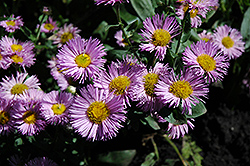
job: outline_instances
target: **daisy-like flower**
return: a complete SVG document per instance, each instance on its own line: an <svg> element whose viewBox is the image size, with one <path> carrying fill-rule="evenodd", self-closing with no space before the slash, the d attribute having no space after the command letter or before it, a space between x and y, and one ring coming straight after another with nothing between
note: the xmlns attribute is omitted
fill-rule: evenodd
<svg viewBox="0 0 250 166"><path fill-rule="evenodd" d="M213 41L219 47L223 53L225 55L229 57L229 59L235 59L242 55L243 51L244 53L245 46L244 48L245 42L242 40L243 38L240 32L236 29L230 27L226 25L223 26L220 26L215 29L213 36L214 36Z"/></svg>
<svg viewBox="0 0 250 166"><path fill-rule="evenodd" d="M74 82L78 79L79 83L84 83L84 80L94 78L99 74L100 70L103 70L104 63L106 62L106 59L101 58L106 55L106 53L103 46L98 39L92 39L92 37L91 36L88 40L77 38L71 40L65 45L61 48L56 56L57 58L57 62L59 70L67 77L72 77Z"/></svg>
<svg viewBox="0 0 250 166"><path fill-rule="evenodd" d="M22 27L24 23L22 20L24 20L20 17L22 16L17 16L15 19L14 14L13 14L9 17L8 18L4 15L4 18L7 18L7 19L0 22L0 26L4 27L5 29L5 31L10 32L16 32L14 31L21 28L19 27Z"/></svg>
<svg viewBox="0 0 250 166"><path fill-rule="evenodd" d="M11 100L0 99L1 100L0 105L0 134L4 135L8 135L10 132L14 131L15 127L15 121L13 117L13 111L12 106L13 104Z"/></svg>
<svg viewBox="0 0 250 166"><path fill-rule="evenodd" d="M145 18L147 19L143 22L144 28L145 29L141 29L142 34L141 32L140 35L144 38L142 39L143 43L140 44L140 50L143 51L147 51L151 52L156 51L155 56L160 59L158 60L163 60L165 56L166 52L166 51L169 47L170 42L172 42L172 39L180 33L180 27L175 17L171 17L169 16L165 17L163 13L160 17L158 13L151 18Z"/></svg>
<svg viewBox="0 0 250 166"><path fill-rule="evenodd" d="M206 15L207 11L202 8L198 8L197 6L197 8L193 7L192 9L191 5L186 1L183 1L180 5L180 6L176 8L176 14L179 18L183 20L186 12L189 12L190 16L191 23L191 27L197 28L197 27L201 26L202 22L200 15L201 16L204 18L206 18Z"/></svg>
<svg viewBox="0 0 250 166"><path fill-rule="evenodd" d="M27 163L23 166L57 166L59 165L52 160L47 157L37 157L31 160Z"/></svg>
<svg viewBox="0 0 250 166"><path fill-rule="evenodd" d="M160 110L163 106L162 102L156 97L155 92L155 84L157 84L159 79L159 75L168 75L168 65L165 65L161 63L157 62L153 69L151 67L149 71L145 67L143 70L141 77L139 77L139 82L134 89L134 97L136 101L139 101L137 105L136 106L141 108L144 111L148 111L152 112Z"/></svg>
<svg viewBox="0 0 250 166"><path fill-rule="evenodd" d="M192 130L194 127L194 126L191 121L189 120L195 121L193 120L195 119L192 119L188 120L187 119L187 124L180 124L180 125L169 123L168 125L167 134L168 132L168 137L170 137L172 139L179 139L181 135L182 138L185 134L189 133L188 132L188 128L189 126Z"/></svg>
<svg viewBox="0 0 250 166"><path fill-rule="evenodd" d="M39 85L40 85L39 81L35 75L33 75L28 78L27 79L28 73L21 73L17 72L17 74L15 78L13 74L12 77L8 77L2 78L3 82L0 82L1 87L0 88L0 97L7 99L15 99L20 98L20 94L22 94L26 91L24 90L33 89L40 89Z"/></svg>
<svg viewBox="0 0 250 166"><path fill-rule="evenodd" d="M117 96L123 100L124 104L125 108L127 103L130 107L130 99L131 99L135 98L133 96L134 92L133 91L134 87L138 84L138 78L140 77L141 73L141 68L133 68L133 66L129 63L125 62L119 66L114 62L113 61L109 67L108 65L108 71L104 71L101 76L93 80L94 82L94 86L100 88L104 89L110 93Z"/></svg>
<svg viewBox="0 0 250 166"><path fill-rule="evenodd" d="M45 129L46 123L41 113L41 107L40 103L35 103L35 101L27 101L26 103L22 102L20 102L17 104L13 106L14 112L14 114L13 115L16 120L17 128L19 132L20 132L24 135L33 136L31 135L36 135L41 131Z"/></svg>
<svg viewBox="0 0 250 166"><path fill-rule="evenodd" d="M23 67L27 66L28 67L29 67L35 63L35 59L34 57L35 55L33 51L34 47L34 45L31 41L21 42L17 40L13 37L14 38L10 38L6 36L4 36L0 41L0 49L2 50L1 54L3 55L1 56L8 57L11 61L12 63L17 64Z"/></svg>
<svg viewBox="0 0 250 166"><path fill-rule="evenodd" d="M40 28L42 29L39 31L46 33L50 33L56 31L54 30L58 30L57 24L56 21L53 21L52 17L49 16L48 20L44 23L42 24ZM39 25L37 25L37 28L39 28Z"/></svg>
<svg viewBox="0 0 250 166"><path fill-rule="evenodd" d="M79 27L74 27L73 24L68 24L70 25L64 24L64 26L59 29L58 32L57 32L48 39L53 40L53 44L58 44L58 47L60 47L70 40L81 36L78 34L82 31L81 30L77 28Z"/></svg>
<svg viewBox="0 0 250 166"><path fill-rule="evenodd" d="M203 30L202 32L197 35L202 39L200 40L204 40L206 42L210 41L211 43L213 40L213 34L210 32L205 31L207 30Z"/></svg>
<svg viewBox="0 0 250 166"><path fill-rule="evenodd" d="M186 113L187 114L192 115L192 106L196 106L195 105L200 102L205 102L200 98L202 97L207 98L207 94L209 90L208 88L208 84L206 84L204 78L200 76L194 75L196 74L190 70L192 69L186 69L186 70L183 74L182 70L181 73L177 75L176 76L173 70L172 70L168 76L168 77L164 76L160 76L158 83L158 84L155 85L155 94L160 98L164 105L165 104L170 106L168 107L177 107L181 106L183 108L182 113Z"/></svg>
<svg viewBox="0 0 250 166"><path fill-rule="evenodd" d="M106 141L105 140L111 139L117 135L119 129L123 127L122 123L126 120L125 112L122 100L117 96L112 95L108 95L103 89L99 89L89 85L86 89L82 88L80 91L81 96L76 96L74 101L71 107L69 108L71 117L70 121L74 129L83 137L87 137L87 140L93 140L91 141L100 140Z"/></svg>
<svg viewBox="0 0 250 166"><path fill-rule="evenodd" d="M190 47L186 47L185 51L183 53L184 56L182 57L184 65L193 69L194 73L198 75L203 75L208 82L208 83L215 82L219 80L222 81L225 74L226 76L227 72L228 67L229 69L229 64L228 59L226 56L222 55L217 46L212 43L212 42L199 41L195 44L194 42Z"/></svg>
<svg viewBox="0 0 250 166"><path fill-rule="evenodd" d="M116 2L123 3L126 1L124 0L95 0L95 4L98 5L103 4L101 3L106 3L104 5L112 4L111 5L113 6ZM126 0L127 3L129 3L129 0Z"/></svg>
<svg viewBox="0 0 250 166"><path fill-rule="evenodd" d="M46 121L50 124L54 125L61 124L63 125L67 123L69 118L68 112L69 108L70 107L73 100L73 95L70 93L65 92L51 91L51 92L45 95L43 99L42 106L44 116Z"/></svg>

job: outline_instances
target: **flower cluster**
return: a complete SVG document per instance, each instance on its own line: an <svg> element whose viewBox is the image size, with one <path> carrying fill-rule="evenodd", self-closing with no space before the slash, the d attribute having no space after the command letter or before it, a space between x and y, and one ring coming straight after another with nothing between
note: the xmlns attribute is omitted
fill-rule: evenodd
<svg viewBox="0 0 250 166"><path fill-rule="evenodd" d="M196 115L193 110L203 105L208 98L209 86L213 83L223 80L230 65L230 60L240 57L244 51L245 43L239 31L227 25L221 25L209 32L205 30L198 34L201 40L191 41L187 44L180 43L184 32L183 27L188 19L190 23L190 28L196 28L202 25L202 18L206 18L207 12L214 10L218 7L218 0L205 0L201 1L191 0L177 1L176 13L169 15L164 12L155 14L145 19L138 31L134 31L140 38L139 42L129 39L123 27L115 35L116 43L124 49L130 47L136 51L126 52L122 58L114 60L110 57L106 45L96 37L83 38L80 34L81 30L76 27L71 23L66 23L62 26L49 15L36 26L38 34L42 33L51 44L56 53L50 56L46 62L52 78L56 81L59 88L48 91L41 88L42 82L39 82L39 76L31 75L27 69L34 65L38 61L35 55L39 51L36 43L38 39L22 42L11 35L2 36L0 43L0 68L5 70L13 67L18 70L10 76L6 75L0 83L0 134L5 135L15 131L23 135L32 136L44 131L48 125L61 125L73 130L80 135L88 140L95 141L100 140L105 141L116 137L121 129L130 123L131 117L127 114L136 110L140 112L146 117L150 116L158 123L165 124L164 132L173 139L183 137L188 131L188 127L194 128L193 122ZM20 16L15 19L13 15L0 22L7 32L13 32L24 25ZM95 0L96 4L112 5L130 1L112 0ZM26 165L34 165L38 162L42 162L42 158L33 160ZM180 53L179 49L180 44L184 48ZM180 116L185 118L178 120Z"/></svg>

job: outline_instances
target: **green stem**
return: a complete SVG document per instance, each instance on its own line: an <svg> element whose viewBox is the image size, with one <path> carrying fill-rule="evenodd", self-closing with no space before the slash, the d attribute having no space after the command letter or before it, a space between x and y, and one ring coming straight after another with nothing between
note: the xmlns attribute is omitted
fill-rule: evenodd
<svg viewBox="0 0 250 166"><path fill-rule="evenodd" d="M158 161L160 159L158 149L156 144L153 138L154 137L151 137L151 141L153 145L155 152L156 157L156 161Z"/></svg>
<svg viewBox="0 0 250 166"><path fill-rule="evenodd" d="M126 41L131 48L132 48L132 45L124 29L124 24L122 22L120 15L120 4L117 4L115 10L116 8L116 13L118 22L122 31ZM141 58L135 53L134 54L138 60L139 61L141 62Z"/></svg>
<svg viewBox="0 0 250 166"><path fill-rule="evenodd" d="M187 166L187 165L182 156L175 144L171 141L167 135L162 136L165 138L167 142L171 145L178 155L180 159L181 160L183 165L186 166Z"/></svg>
<svg viewBox="0 0 250 166"><path fill-rule="evenodd" d="M43 14L41 21L39 25L37 34L35 43L38 41L41 33L41 25L43 24L45 16L45 14Z"/></svg>
<svg viewBox="0 0 250 166"><path fill-rule="evenodd" d="M184 17L184 19L182 21L182 25L181 34L179 36L177 45L176 49L175 54L178 54L181 41L181 38L184 31L187 18L187 17L191 17L190 16L188 13L189 13L189 9L185 12Z"/></svg>

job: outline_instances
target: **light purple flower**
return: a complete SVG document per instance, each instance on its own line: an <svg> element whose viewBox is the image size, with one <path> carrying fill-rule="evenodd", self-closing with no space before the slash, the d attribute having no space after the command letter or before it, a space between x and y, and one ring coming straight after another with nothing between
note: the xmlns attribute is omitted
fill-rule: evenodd
<svg viewBox="0 0 250 166"><path fill-rule="evenodd" d="M215 29L213 36L214 36L213 41L221 50L223 53L224 54L230 58L228 59L235 59L241 56L244 51L245 47L244 48L245 43L241 34L238 30L230 27L226 25L222 26L220 26Z"/></svg>
<svg viewBox="0 0 250 166"><path fill-rule="evenodd" d="M184 56L182 57L184 65L188 67L192 68L196 75L200 75L205 76L205 79L209 82L207 83L216 82L219 80L222 81L224 77L227 73L227 69L229 68L229 60L227 57L220 53L218 47L211 42L199 41L195 44L194 42L190 47L186 47L185 51L183 53Z"/></svg>
<svg viewBox="0 0 250 166"><path fill-rule="evenodd" d="M160 98L162 102L170 107L177 107L181 106L183 108L182 113L186 113L187 114L192 115L192 106L194 106L198 103L201 102L205 102L201 99L203 98L207 98L207 94L209 90L208 88L208 84L206 84L204 78L200 76L195 75L190 69L186 69L186 71L179 73L181 74L175 75L175 74L173 70L171 71L169 76L160 76L158 83L155 88L155 94Z"/></svg>
<svg viewBox="0 0 250 166"><path fill-rule="evenodd" d="M12 108L13 104L11 100L0 99L1 100L0 103L0 134L3 135L7 135L15 130L15 119L13 117L13 110Z"/></svg>
<svg viewBox="0 0 250 166"><path fill-rule="evenodd" d="M117 40L116 42L119 46L124 47L129 44L125 42L123 37L122 34L123 34L122 30L119 31L117 31L114 36L115 40L116 38Z"/></svg>
<svg viewBox="0 0 250 166"><path fill-rule="evenodd" d="M155 86L158 82L160 74L161 75L168 75L168 65L165 65L162 63L157 62L152 70L150 67L149 72L146 67L143 70L142 74L139 78L139 84L136 85L133 91L134 91L134 101L138 101L138 103L136 106L141 108L144 112L149 111L151 112L158 111L164 106L160 100L156 97L155 92Z"/></svg>
<svg viewBox="0 0 250 166"><path fill-rule="evenodd" d="M205 30L202 31L202 32L197 35L202 39L200 40L204 40L205 42L209 42L208 41L212 42L213 38L213 34L212 33Z"/></svg>
<svg viewBox="0 0 250 166"><path fill-rule="evenodd" d="M143 23L143 29L141 29L141 32L143 32L139 34L143 37L142 42L140 45L140 50L143 51L147 51L151 52L156 51L154 55L162 61L165 57L166 51L169 48L169 44L173 41L171 40L180 33L180 27L175 17L171 17L169 16L165 17L163 13L160 17L158 13L151 18L146 18L146 19Z"/></svg>
<svg viewBox="0 0 250 166"><path fill-rule="evenodd" d="M22 20L24 20L20 17L22 16L17 16L15 19L14 14L13 14L9 17L8 18L4 15L4 18L7 18L7 19L0 22L0 26L4 27L5 29L5 31L10 32L16 32L14 31L21 28L19 27L22 27L24 23Z"/></svg>
<svg viewBox="0 0 250 166"><path fill-rule="evenodd" d="M74 27L73 24L68 24L70 25L64 24L64 26L60 28L59 28L58 32L57 32L53 35L50 37L49 36L49 40L53 40L53 44L58 44L58 48L59 47L63 46L67 42L72 39L79 37L82 37L78 34L82 31L81 30L77 28L79 27Z"/></svg>
<svg viewBox="0 0 250 166"><path fill-rule="evenodd" d="M45 129L46 125L44 118L41 113L41 107L40 103L35 103L35 101L28 101L26 102L20 102L16 104L13 106L14 110L14 115L13 115L16 120L17 128L19 132L23 135L27 135L29 136L36 135L41 131Z"/></svg>
<svg viewBox="0 0 250 166"><path fill-rule="evenodd" d="M31 160L27 163L23 166L57 166L59 165L52 160L47 157L37 157Z"/></svg>
<svg viewBox="0 0 250 166"><path fill-rule="evenodd" d="M123 100L124 104L125 108L127 103L130 107L130 99L133 99L133 90L135 86L139 83L138 80L141 74L141 68L135 67L129 63L125 62L119 66L118 65L117 63L113 62L108 66L108 70L103 72L99 77L93 80L94 82L94 86L100 88L105 89L107 92L117 96Z"/></svg>
<svg viewBox="0 0 250 166"><path fill-rule="evenodd" d="M187 124L180 124L180 125L169 123L168 125L167 134L168 132L168 137L170 137L172 139L178 139L188 133L188 128L189 126L192 130L194 127L194 126L191 121L189 120L195 121L193 120L195 119L192 119L188 120L187 119Z"/></svg>
<svg viewBox="0 0 250 166"><path fill-rule="evenodd" d="M40 31L45 33L49 33L54 32L54 31L59 29L57 26L57 25L56 21L53 21L52 17L49 16L48 20L44 23L42 24L40 28L42 29ZM37 25L37 28L39 28L39 25Z"/></svg>
<svg viewBox="0 0 250 166"><path fill-rule="evenodd" d="M98 76L100 72L100 71L104 69L104 64L106 61L106 59L101 58L106 55L106 53L103 46L98 39L92 39L91 36L88 40L77 38L71 40L59 50L58 54L56 55L57 59L58 69L67 77L72 77L74 82L75 81L79 81L79 83L83 83L86 79L90 80L95 78L97 74Z"/></svg>
<svg viewBox="0 0 250 166"><path fill-rule="evenodd" d="M34 45L31 41L21 42L17 40L13 37L12 38L5 36L0 40L0 49L2 50L1 55L6 58L8 58L8 60L15 64L17 64L23 67L24 68L25 66L29 67L34 64L36 59L33 51L34 47Z"/></svg>
<svg viewBox="0 0 250 166"><path fill-rule="evenodd" d="M80 95L77 95L72 105L69 110L70 110L71 119L70 120L73 127L82 137L87 137L87 140L91 140L93 141L97 140L101 140L105 141L111 139L117 135L119 129L123 127L123 123L126 119L125 115L126 111L124 110L123 101L117 96L107 94L103 89L94 88L91 84L85 88L80 89Z"/></svg>
<svg viewBox="0 0 250 166"><path fill-rule="evenodd" d="M33 75L28 78L27 79L28 73L21 73L17 72L16 77L13 75L10 77L5 76L5 78L2 78L3 82L0 82L1 87L0 88L0 97L7 99L16 99L20 98L20 94L22 94L26 91L24 90L33 89L40 89L39 85L40 85L39 81L35 75Z"/></svg>
<svg viewBox="0 0 250 166"><path fill-rule="evenodd" d="M0 69L2 69L7 70L5 69L9 68L10 64L11 66L12 60L9 58L11 57L5 56L3 56L1 52L2 52L0 47Z"/></svg>
<svg viewBox="0 0 250 166"><path fill-rule="evenodd" d="M123 3L126 1L128 4L129 2L129 0L95 0L95 4L98 5L103 4L101 3L106 3L104 5L112 4L111 5L113 6L116 2Z"/></svg>
<svg viewBox="0 0 250 166"><path fill-rule="evenodd" d="M69 109L70 106L73 101L73 96L71 93L55 91L51 91L44 96L42 104L43 113L46 121L50 124L55 125L59 124L63 125L67 123L68 123L69 119L69 113L68 115Z"/></svg>

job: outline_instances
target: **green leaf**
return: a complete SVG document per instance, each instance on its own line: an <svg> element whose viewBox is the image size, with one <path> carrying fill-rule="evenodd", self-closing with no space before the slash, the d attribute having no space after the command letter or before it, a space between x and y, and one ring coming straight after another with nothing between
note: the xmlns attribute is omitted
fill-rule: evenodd
<svg viewBox="0 0 250 166"><path fill-rule="evenodd" d="M125 166L129 165L129 164L132 160L136 154L136 150L125 150L121 151L113 151L106 154L99 154L98 157L98 162L101 163L99 164L104 163L115 166Z"/></svg>
<svg viewBox="0 0 250 166"><path fill-rule="evenodd" d="M148 122L148 123L150 127L151 127L155 130L159 130L160 128L158 124L153 117L149 116L144 119Z"/></svg>
<svg viewBox="0 0 250 166"><path fill-rule="evenodd" d="M180 114L182 113L178 110L173 110L172 112L166 119L168 122L176 125L186 124L187 122L186 116L184 114Z"/></svg>
<svg viewBox="0 0 250 166"><path fill-rule="evenodd" d="M93 32L93 34L99 34L101 38L101 40L105 40L108 34L108 26L109 26L107 22L106 21L102 21L99 25Z"/></svg>
<svg viewBox="0 0 250 166"><path fill-rule="evenodd" d="M154 158L155 157L155 153L153 152L152 152L146 156L145 161L140 165L143 166L153 166L156 162Z"/></svg>
<svg viewBox="0 0 250 166"><path fill-rule="evenodd" d="M205 106L202 102L200 102L195 105L197 106L193 106L192 109L192 115L186 115L187 118L195 118L200 116L206 113L207 111L206 107Z"/></svg>
<svg viewBox="0 0 250 166"><path fill-rule="evenodd" d="M138 16L142 19L140 20L144 20L148 17L150 17L154 15L155 14L153 6L151 0L132 0L130 1L134 9L137 12Z"/></svg>
<svg viewBox="0 0 250 166"><path fill-rule="evenodd" d="M244 39L246 43L245 45L245 49L246 49L250 47L250 6L245 13L243 19L242 24L241 22L241 27L240 31L242 36L243 36L243 41Z"/></svg>
<svg viewBox="0 0 250 166"><path fill-rule="evenodd" d="M140 21L140 19L136 16L132 14L127 10L126 9L124 4L121 4L120 7L120 16L128 25L131 24L136 21Z"/></svg>

